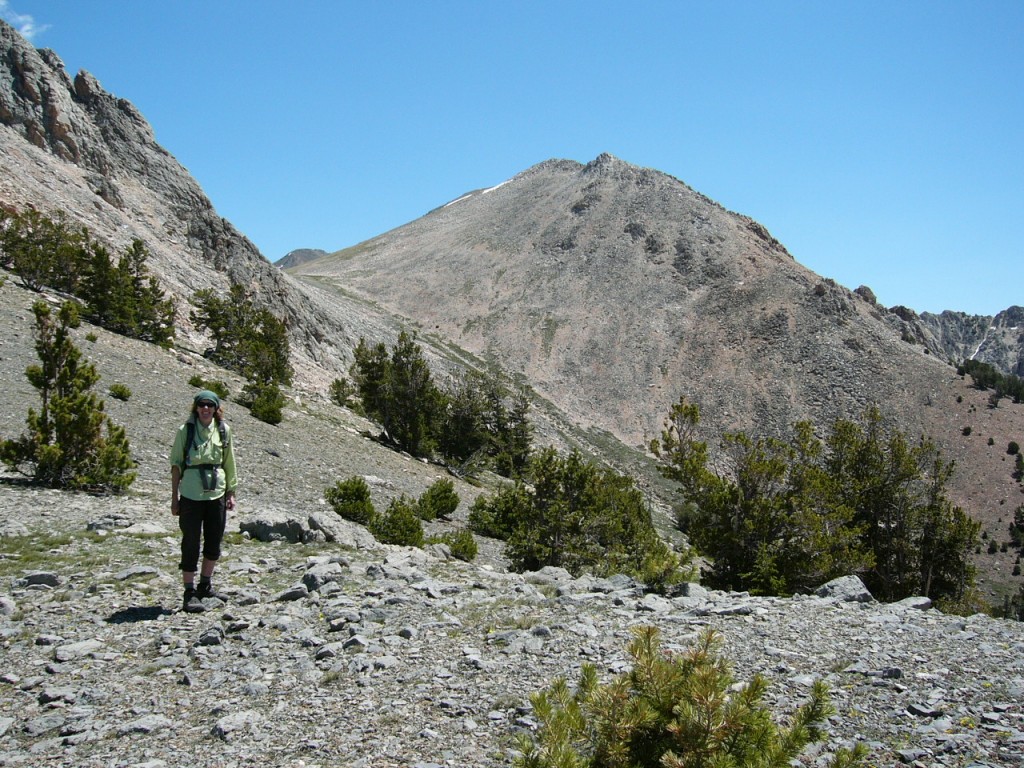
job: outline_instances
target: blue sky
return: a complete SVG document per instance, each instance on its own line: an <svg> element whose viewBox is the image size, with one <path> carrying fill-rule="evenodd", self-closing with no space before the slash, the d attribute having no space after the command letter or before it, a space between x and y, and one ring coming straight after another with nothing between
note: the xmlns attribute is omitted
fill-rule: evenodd
<svg viewBox="0 0 1024 768"><path fill-rule="evenodd" d="M86 68L113 94L133 102L152 124L158 141L190 170L217 208L273 260L300 246L339 250L403 224L472 189L493 186L543 160L558 157L587 162L602 152L673 175L724 206L759 220L807 267L848 287L870 286L881 303L934 312L950 309L988 315L1024 301L1024 3L987 1L635 2L592 0L323 2L76 0L0 0L0 12L40 47L56 50L72 74Z"/></svg>

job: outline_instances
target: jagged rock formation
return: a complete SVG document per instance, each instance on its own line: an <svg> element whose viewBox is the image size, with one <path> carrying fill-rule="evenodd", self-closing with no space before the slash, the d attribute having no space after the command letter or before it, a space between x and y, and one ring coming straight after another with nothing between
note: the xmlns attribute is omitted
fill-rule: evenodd
<svg viewBox="0 0 1024 768"><path fill-rule="evenodd" d="M922 313L918 321L930 334L937 350L953 361L975 360L993 365L998 371L1024 378L1024 307L1013 306L993 316L968 315L960 312L946 311L940 314Z"/></svg>

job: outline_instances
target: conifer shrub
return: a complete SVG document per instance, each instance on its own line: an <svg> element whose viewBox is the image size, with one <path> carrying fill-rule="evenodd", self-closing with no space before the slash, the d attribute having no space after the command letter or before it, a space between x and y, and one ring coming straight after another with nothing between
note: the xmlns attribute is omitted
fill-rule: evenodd
<svg viewBox="0 0 1024 768"><path fill-rule="evenodd" d="M649 506L631 478L597 466L576 452L562 457L554 448L547 448L534 455L528 465L530 484L521 480L500 489L491 498L478 497L470 509L469 524L473 532L502 539L506 542L505 553L513 570L520 572L538 570L546 566L563 567L575 576L588 572L597 576L624 574L643 580L649 578L648 586L662 591L692 577L692 568L688 555L680 556L663 541L654 527Z"/></svg>
<svg viewBox="0 0 1024 768"><path fill-rule="evenodd" d="M252 416L266 423L273 425L279 424L283 418L283 409L285 402L285 398L276 384L264 384L249 382L245 387L239 400L242 405L249 407Z"/></svg>
<svg viewBox="0 0 1024 768"><path fill-rule="evenodd" d="M290 384L294 373L290 363L290 348L286 325L265 308L259 308L245 294L244 287L232 283L228 297L222 297L212 289L199 290L191 299L194 309L189 315L197 327L209 331L215 346L205 352L206 357L258 384Z"/></svg>
<svg viewBox="0 0 1024 768"><path fill-rule="evenodd" d="M1009 441L1007 448L1007 455L1015 455L1019 454L1020 450L1019 444L1015 441Z"/></svg>
<svg viewBox="0 0 1024 768"><path fill-rule="evenodd" d="M478 553L478 547L471 531L464 528L456 531L448 532L439 536L435 536L428 539L428 543L442 543L447 545L453 557L468 562L474 560Z"/></svg>
<svg viewBox="0 0 1024 768"><path fill-rule="evenodd" d="M476 534L506 541L513 533L518 511L530 504L530 498L525 485L518 483L504 488L490 498L483 495L478 496L471 505L468 520L469 527Z"/></svg>
<svg viewBox="0 0 1024 768"><path fill-rule="evenodd" d="M325 498L335 511L342 518L361 525L370 526L377 514L371 500L370 490L364 478L359 476L354 476L346 480L338 480L334 486L325 489Z"/></svg>
<svg viewBox="0 0 1024 768"><path fill-rule="evenodd" d="M399 498L392 499L387 510L381 515L376 516L369 525L369 530L380 543L404 546L422 547L424 543L424 534L421 521L417 513L415 501L402 494Z"/></svg>
<svg viewBox="0 0 1024 768"><path fill-rule="evenodd" d="M643 626L632 629L633 637L627 648L634 666L603 685L593 664L583 664L578 686L572 691L563 677L531 697L539 727L535 735L522 734L517 738L521 753L513 764L519 768L686 768L788 768L808 745L824 740L823 722L834 712L825 684L819 680L812 685L809 700L788 717L788 726L779 726L763 701L768 688L765 679L758 674L745 686L735 686L729 663L717 654L720 642L713 629L703 632L691 649L672 656L660 650L660 633L655 627ZM851 750L837 749L829 764L833 768L850 768L864 764L866 748L860 745Z"/></svg>
<svg viewBox="0 0 1024 768"><path fill-rule="evenodd" d="M458 506L460 499L454 488L454 484L450 479L442 478L433 482L419 498L417 505L417 510L421 519L431 521L436 519L449 520Z"/></svg>
<svg viewBox="0 0 1024 768"><path fill-rule="evenodd" d="M911 439L900 431L886 429L879 408L868 406L859 422L838 418L823 438L809 420L795 423L788 440L729 432L721 437L723 461L712 467L708 445L700 436L698 407L682 398L672 407L660 440L652 441L652 452L662 460L662 475L677 482L687 510L676 521L691 543L710 562L703 583L716 588L743 589L763 594L787 594L807 590L842 575L859 574L875 597L890 603L914 594L955 601L972 589L976 570L969 553L976 547L980 526L948 498L946 488L954 468L929 438Z"/></svg>
<svg viewBox="0 0 1024 768"><path fill-rule="evenodd" d="M129 387L120 383L113 383L109 388L109 394L116 399L126 401L131 397L131 391Z"/></svg>
<svg viewBox="0 0 1024 768"><path fill-rule="evenodd" d="M31 365L25 370L29 382L40 392L41 406L39 412L30 407L27 418L27 432L17 439L0 441L0 458L11 470L28 475L37 483L56 488L114 493L125 491L136 477L124 428L112 423L104 413L103 402L92 389L100 377L92 364L82 359L81 353L71 340L70 330L79 326L78 310L73 302L64 302L54 319L51 309L43 300L32 305L36 320L35 339L40 365Z"/></svg>

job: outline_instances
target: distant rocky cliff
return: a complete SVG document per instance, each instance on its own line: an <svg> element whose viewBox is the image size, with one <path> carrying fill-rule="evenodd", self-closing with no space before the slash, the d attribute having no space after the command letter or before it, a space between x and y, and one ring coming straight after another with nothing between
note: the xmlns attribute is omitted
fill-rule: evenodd
<svg viewBox="0 0 1024 768"><path fill-rule="evenodd" d="M932 336L934 344L950 359L955 361L974 360L990 364L1003 373L1024 377L1024 306L1013 306L993 316L968 315L960 312L946 311L940 314L922 313L918 321Z"/></svg>

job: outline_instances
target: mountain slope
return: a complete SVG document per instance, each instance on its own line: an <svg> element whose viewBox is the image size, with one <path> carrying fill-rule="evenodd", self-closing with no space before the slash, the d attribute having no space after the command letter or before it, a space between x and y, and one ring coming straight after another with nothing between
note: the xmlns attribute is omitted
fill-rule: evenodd
<svg viewBox="0 0 1024 768"><path fill-rule="evenodd" d="M878 404L892 424L911 436L929 434L958 465L952 496L1002 541L1011 511L1024 500L1003 449L1024 434L1024 406L1005 403L988 410L983 393L970 388L943 356L941 360L907 330L909 321L878 306L866 289L852 292L802 267L758 222L726 210L671 176L603 155L587 165L561 159L544 162L491 189L472 192L404 226L356 246L294 267L291 273L366 299L521 376L580 426L640 448L658 434L668 407L682 395L700 404L706 435L713 445L723 430L738 429L779 435L800 418L825 426L840 417L858 417L868 404Z"/></svg>
<svg viewBox="0 0 1024 768"><path fill-rule="evenodd" d="M327 277L451 339L475 353L490 356L526 376L539 391L582 420L637 444L655 435L668 405L684 393L695 398L716 426L777 432L797 418L812 417L819 421L857 412L872 401L899 402L901 393L920 392L919 399L900 408L910 420L928 394L935 395L948 385L951 369L895 335L875 305L801 267L757 222L725 210L672 177L603 155L588 165L556 160L540 164L495 189L471 193L410 224L348 250L294 267L293 274Z"/></svg>

